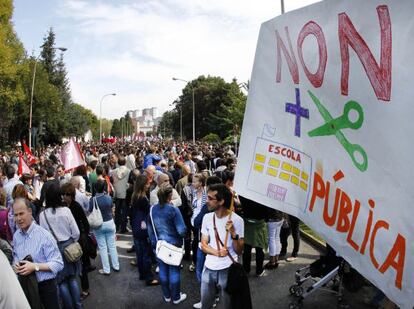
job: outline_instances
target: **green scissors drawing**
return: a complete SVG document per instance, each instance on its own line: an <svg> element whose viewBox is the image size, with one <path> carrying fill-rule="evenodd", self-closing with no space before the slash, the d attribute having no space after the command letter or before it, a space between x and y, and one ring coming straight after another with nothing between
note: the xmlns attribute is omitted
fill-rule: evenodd
<svg viewBox="0 0 414 309"><path fill-rule="evenodd" d="M312 92L308 90L308 92L319 111L325 122L323 125L308 132L308 136L312 137L319 136L335 135L339 142L343 146L350 156L355 166L362 172L366 171L368 166L368 158L364 149L359 144L351 144L344 135L341 130L342 129L350 128L355 130L361 128L364 118L364 114L361 105L355 101L348 101L344 107L343 114L339 117L334 119L329 112ZM351 111L356 111L358 115L358 119L356 121L352 121L349 116ZM357 152L362 158L362 162L359 162L356 157Z"/></svg>

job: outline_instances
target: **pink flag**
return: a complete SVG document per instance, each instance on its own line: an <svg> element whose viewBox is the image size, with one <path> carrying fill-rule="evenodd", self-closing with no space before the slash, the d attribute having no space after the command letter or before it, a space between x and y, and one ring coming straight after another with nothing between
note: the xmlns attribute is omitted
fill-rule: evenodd
<svg viewBox="0 0 414 309"><path fill-rule="evenodd" d="M60 153L61 161L65 168L65 172L73 169L81 165L85 165L85 162L81 153L79 147L75 141L71 138L68 143L64 147Z"/></svg>
<svg viewBox="0 0 414 309"><path fill-rule="evenodd" d="M18 171L18 175L21 176L23 174L30 174L31 172L30 168L28 166L24 160L22 154L19 154L19 160Z"/></svg>

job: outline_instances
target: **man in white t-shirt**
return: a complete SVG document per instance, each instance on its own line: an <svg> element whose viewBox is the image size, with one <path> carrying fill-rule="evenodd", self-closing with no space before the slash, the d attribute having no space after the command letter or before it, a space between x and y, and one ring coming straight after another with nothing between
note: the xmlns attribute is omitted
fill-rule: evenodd
<svg viewBox="0 0 414 309"><path fill-rule="evenodd" d="M235 213L230 211L230 207L232 198L232 192L223 184L215 184L210 186L208 190L207 201L208 209L213 212L206 214L203 219L201 233L201 244L203 252L206 254L205 267L202 275L201 286L201 296L202 308L210 309L214 305L216 292L216 287L220 287L220 301L222 308L231 308L231 300L229 294L225 291L227 283L228 270L232 263L229 253L236 262L240 254L242 253L244 244L244 223L242 218Z"/></svg>

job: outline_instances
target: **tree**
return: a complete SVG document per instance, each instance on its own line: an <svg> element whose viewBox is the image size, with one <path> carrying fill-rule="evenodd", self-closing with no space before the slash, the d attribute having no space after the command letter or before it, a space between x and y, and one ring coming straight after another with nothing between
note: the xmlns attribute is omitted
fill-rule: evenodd
<svg viewBox="0 0 414 309"><path fill-rule="evenodd" d="M103 118L102 121L102 132L106 138L107 137L111 134L112 125L113 121L112 120ZM98 137L99 133L97 136Z"/></svg>
<svg viewBox="0 0 414 309"><path fill-rule="evenodd" d="M117 119L113 120L113 121L111 130L110 135L116 137L114 136L120 137L121 135L121 124L119 119Z"/></svg>
<svg viewBox="0 0 414 309"><path fill-rule="evenodd" d="M28 69L23 63L25 58L25 52L22 44L18 38L13 28L12 20L13 8L13 4L12 0L4 0L0 2L0 112L0 145L5 145L10 139L9 133L10 124L14 121L13 110L18 102L27 102L27 98L25 95L21 82L20 82L25 69Z"/></svg>
<svg viewBox="0 0 414 309"><path fill-rule="evenodd" d="M204 142L211 143L220 143L221 141L220 137L217 134L211 133L202 138L203 143Z"/></svg>
<svg viewBox="0 0 414 309"><path fill-rule="evenodd" d="M188 137L192 136L192 129L193 107L192 94L194 90L196 134L196 140L210 133L216 133L222 140L231 133L235 124L241 127L245 107L246 97L240 89L236 79L229 83L225 82L221 77L201 76L196 79L188 83L184 88L180 97L175 103L175 114L167 115L173 119L173 128L175 136L179 135L180 115L182 109L183 127L183 134Z"/></svg>
<svg viewBox="0 0 414 309"><path fill-rule="evenodd" d="M177 139L179 136L179 128L178 131L174 131L174 122L177 118L177 112L173 110L174 111L166 111L163 115L161 120L158 125L157 135L158 134L160 134L165 138L172 136L176 137Z"/></svg>
<svg viewBox="0 0 414 309"><path fill-rule="evenodd" d="M49 81L53 84L55 84L55 80L56 66L57 62L56 59L55 38L55 34L53 30L53 28L50 28L46 35L43 39L42 49L41 53L42 63L49 77Z"/></svg>

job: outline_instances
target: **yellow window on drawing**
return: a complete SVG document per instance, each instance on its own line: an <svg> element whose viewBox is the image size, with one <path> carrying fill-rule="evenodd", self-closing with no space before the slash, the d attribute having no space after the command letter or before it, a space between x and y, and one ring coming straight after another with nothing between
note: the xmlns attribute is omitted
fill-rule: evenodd
<svg viewBox="0 0 414 309"><path fill-rule="evenodd" d="M301 176L302 179L306 181L308 180L308 174L306 172L302 171Z"/></svg>
<svg viewBox="0 0 414 309"><path fill-rule="evenodd" d="M300 187L305 191L307 191L307 188L308 186L305 182L301 181L300 183Z"/></svg>
<svg viewBox="0 0 414 309"><path fill-rule="evenodd" d="M282 172L279 174L279 178L286 181L289 181L290 175L288 173Z"/></svg>
<svg viewBox="0 0 414 309"><path fill-rule="evenodd" d="M261 163L265 163L266 157L264 155L260 154L256 154L255 159L256 161Z"/></svg>
<svg viewBox="0 0 414 309"><path fill-rule="evenodd" d="M288 162L283 162L282 165L282 169L286 171L290 172L292 167L291 164L287 163Z"/></svg>
<svg viewBox="0 0 414 309"><path fill-rule="evenodd" d="M267 170L267 173L268 175L276 177L277 175L277 170L269 167Z"/></svg>
<svg viewBox="0 0 414 309"><path fill-rule="evenodd" d="M291 178L291 182L296 185L299 185L299 178L296 177L292 175Z"/></svg>
<svg viewBox="0 0 414 309"><path fill-rule="evenodd" d="M261 173L263 172L264 166L260 164L254 164L254 170L255 170Z"/></svg>
<svg viewBox="0 0 414 309"><path fill-rule="evenodd" d="M274 158L270 158L269 160L269 164L270 166L278 168L280 165L280 160Z"/></svg>
<svg viewBox="0 0 414 309"><path fill-rule="evenodd" d="M299 177L300 173L300 172L299 168L298 168L294 166L292 168L292 173L297 176Z"/></svg>

